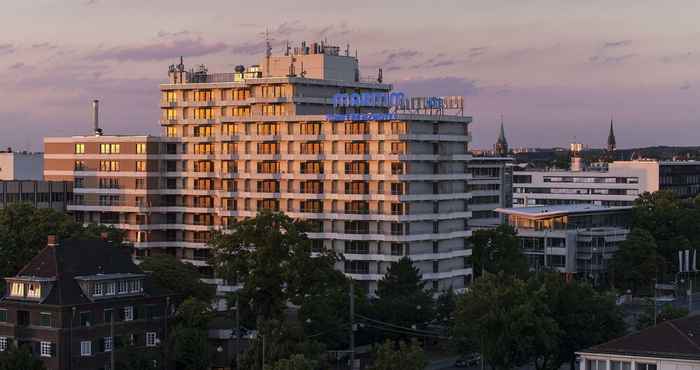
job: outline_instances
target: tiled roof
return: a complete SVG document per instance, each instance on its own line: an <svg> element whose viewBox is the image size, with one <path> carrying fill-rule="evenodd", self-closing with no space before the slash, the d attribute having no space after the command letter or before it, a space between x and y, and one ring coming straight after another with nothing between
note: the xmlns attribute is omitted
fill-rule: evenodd
<svg viewBox="0 0 700 370"><path fill-rule="evenodd" d="M92 302L84 295L75 277L103 274L143 274L142 270L134 263L127 249L115 246L106 241L65 240L60 242L58 246L48 246L43 249L26 265L18 273L16 277L55 278L56 282L43 304L68 305L87 303ZM152 285L147 277L144 283L144 291L146 295L161 295L166 292Z"/></svg>
<svg viewBox="0 0 700 370"><path fill-rule="evenodd" d="M643 330L590 348L580 353L616 354L623 355L681 359L700 360L700 316L691 316L679 319L663 322L657 325Z"/></svg>

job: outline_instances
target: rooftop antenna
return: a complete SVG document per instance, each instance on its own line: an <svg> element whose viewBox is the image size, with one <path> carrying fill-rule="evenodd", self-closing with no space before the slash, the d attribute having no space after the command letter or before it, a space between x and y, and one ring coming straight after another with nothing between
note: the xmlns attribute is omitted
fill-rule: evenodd
<svg viewBox="0 0 700 370"><path fill-rule="evenodd" d="M286 43L286 47L285 56L289 56L290 54L291 46L290 48L289 40L287 40Z"/></svg>
<svg viewBox="0 0 700 370"><path fill-rule="evenodd" d="M383 72L382 68L379 68L378 72L378 76L377 81L378 83L382 83L383 81Z"/></svg>
<svg viewBox="0 0 700 370"><path fill-rule="evenodd" d="M350 45L348 42L346 45L345 56L349 56L350 54Z"/></svg>
<svg viewBox="0 0 700 370"><path fill-rule="evenodd" d="M95 136L102 136L102 130L99 126L99 100L95 99L92 104L93 108L93 118L94 132Z"/></svg>
<svg viewBox="0 0 700 370"><path fill-rule="evenodd" d="M270 41L269 32L269 28L266 28L265 36L266 48L266 73L269 78L270 75L270 60L272 49Z"/></svg>
<svg viewBox="0 0 700 370"><path fill-rule="evenodd" d="M304 78L306 74L306 72L304 68L303 59L301 60L301 64L300 66L301 70L300 74L301 78Z"/></svg>

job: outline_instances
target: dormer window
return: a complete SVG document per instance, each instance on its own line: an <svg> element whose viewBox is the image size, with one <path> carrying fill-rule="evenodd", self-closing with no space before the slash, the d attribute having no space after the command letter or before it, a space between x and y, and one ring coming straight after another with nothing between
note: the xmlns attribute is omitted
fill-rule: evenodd
<svg viewBox="0 0 700 370"><path fill-rule="evenodd" d="M127 280L121 280L119 281L118 282L118 294L125 294L129 293L129 285Z"/></svg>
<svg viewBox="0 0 700 370"><path fill-rule="evenodd" d="M24 297L24 285L26 285L22 282L13 282L11 285L11 296L16 297Z"/></svg>
<svg viewBox="0 0 700 370"><path fill-rule="evenodd" d="M15 298L33 300L40 300L46 296L51 287L50 282L55 279L49 278L33 277L17 276L19 277L9 278L7 280L9 287L9 298Z"/></svg>
<svg viewBox="0 0 700 370"><path fill-rule="evenodd" d="M27 286L27 297L30 298L37 298L37 299L41 297L41 285L38 283L28 283Z"/></svg>
<svg viewBox="0 0 700 370"><path fill-rule="evenodd" d="M104 288L105 292L103 293L107 296L110 296L115 294L115 283L113 282L106 282L108 283L104 283Z"/></svg>

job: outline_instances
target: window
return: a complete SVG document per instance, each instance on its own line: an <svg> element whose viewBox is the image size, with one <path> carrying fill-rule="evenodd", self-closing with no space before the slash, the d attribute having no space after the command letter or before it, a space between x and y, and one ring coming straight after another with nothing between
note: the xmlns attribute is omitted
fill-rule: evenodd
<svg viewBox="0 0 700 370"><path fill-rule="evenodd" d="M103 323L111 323L113 319L113 310L111 309L105 309L103 312Z"/></svg>
<svg viewBox="0 0 700 370"><path fill-rule="evenodd" d="M176 120L177 118L177 110L174 108L167 108L169 109L165 109L165 115L167 120Z"/></svg>
<svg viewBox="0 0 700 370"><path fill-rule="evenodd" d="M147 147L145 143L138 143L136 146L136 153L139 154L146 154L147 152Z"/></svg>
<svg viewBox="0 0 700 370"><path fill-rule="evenodd" d="M104 160L100 162L100 171L109 171L113 172L115 171L119 171L120 167L118 161L114 161Z"/></svg>
<svg viewBox="0 0 700 370"><path fill-rule="evenodd" d="M212 94L211 90L197 90L195 91L194 92L194 101L208 101L212 100Z"/></svg>
<svg viewBox="0 0 700 370"><path fill-rule="evenodd" d="M77 171L82 171L86 169L86 166L85 161L80 160L76 160L74 163L74 170Z"/></svg>
<svg viewBox="0 0 700 370"><path fill-rule="evenodd" d="M166 130L166 133L167 137L174 137L178 136L177 131L177 127L172 126L168 126Z"/></svg>
<svg viewBox="0 0 700 370"><path fill-rule="evenodd" d="M13 282L11 288L11 296L22 297L24 296L24 284L20 282Z"/></svg>
<svg viewBox="0 0 700 370"><path fill-rule="evenodd" d="M0 337L0 352L3 352L7 350L8 340L8 338L6 337Z"/></svg>
<svg viewBox="0 0 700 370"><path fill-rule="evenodd" d="M115 283L113 282L108 282L103 284L104 286L104 295L114 295L115 293Z"/></svg>
<svg viewBox="0 0 700 370"><path fill-rule="evenodd" d="M133 293L138 293L142 291L142 281L140 280L130 280L129 283L130 292Z"/></svg>
<svg viewBox="0 0 700 370"><path fill-rule="evenodd" d="M166 91L165 93L165 97L167 102L175 102L177 101L176 92L174 91Z"/></svg>
<svg viewBox="0 0 700 370"><path fill-rule="evenodd" d="M8 319L7 314L7 310L3 309L0 309L0 322L7 322Z"/></svg>
<svg viewBox="0 0 700 370"><path fill-rule="evenodd" d="M403 183L392 183L391 186L391 194L394 195L402 195L403 193Z"/></svg>
<svg viewBox="0 0 700 370"><path fill-rule="evenodd" d="M155 347L158 343L157 337L157 333L153 332L146 332L146 346L149 347Z"/></svg>
<svg viewBox="0 0 700 370"><path fill-rule="evenodd" d="M100 154L119 154L120 152L120 144L100 144Z"/></svg>
<svg viewBox="0 0 700 370"><path fill-rule="evenodd" d="M104 337L103 340L104 352L111 352L113 347L113 338L108 336L109 337Z"/></svg>
<svg viewBox="0 0 700 370"><path fill-rule="evenodd" d="M134 319L134 310L133 306L128 306L123 308L124 321L133 321Z"/></svg>
<svg viewBox="0 0 700 370"><path fill-rule="evenodd" d="M28 326L30 323L30 315L29 311L22 310L18 310L17 313L17 325L20 326Z"/></svg>
<svg viewBox="0 0 700 370"><path fill-rule="evenodd" d="M300 165L300 170L302 174L322 174L323 172L323 163L321 162L315 161L312 161L308 162L302 162Z"/></svg>
<svg viewBox="0 0 700 370"><path fill-rule="evenodd" d="M51 342L41 341L40 344L40 356L43 357L52 357L52 352L53 345Z"/></svg>
<svg viewBox="0 0 700 370"><path fill-rule="evenodd" d="M636 370L655 370L657 369L657 365L656 364L648 363L643 363L637 362L636 365ZM604 367L600 368L600 367L597 369L593 369L596 370L605 370L605 368Z"/></svg>
<svg viewBox="0 0 700 370"><path fill-rule="evenodd" d="M122 280L118 281L118 294L125 294L129 292L128 283L128 281L126 280Z"/></svg>
<svg viewBox="0 0 700 370"><path fill-rule="evenodd" d="M321 134L321 123L319 122L304 122L300 123L300 134L303 135L317 135Z"/></svg>
<svg viewBox="0 0 700 370"><path fill-rule="evenodd" d="M394 162L396 163L391 163L391 171L392 175L400 175L404 174L404 167L403 163L399 162Z"/></svg>
<svg viewBox="0 0 700 370"><path fill-rule="evenodd" d="M345 254L369 254L369 242L365 241L345 241Z"/></svg>
<svg viewBox="0 0 700 370"><path fill-rule="evenodd" d="M30 283L26 285L28 286L27 293L27 297L32 298L40 298L41 296L41 285L38 283Z"/></svg>
<svg viewBox="0 0 700 370"><path fill-rule="evenodd" d="M147 171L146 161L136 161L136 171L143 172Z"/></svg>
<svg viewBox="0 0 700 370"><path fill-rule="evenodd" d="M610 370L631 370L631 364L630 362L622 361L610 361Z"/></svg>
<svg viewBox="0 0 700 370"><path fill-rule="evenodd" d="M52 325L51 320L52 322L52 314L50 313L41 312L40 315L40 326L47 327L51 327Z"/></svg>
<svg viewBox="0 0 700 370"><path fill-rule="evenodd" d="M305 143L301 143L301 154L322 154L322 146L320 142L309 142Z"/></svg>
<svg viewBox="0 0 700 370"><path fill-rule="evenodd" d="M606 370L606 361L604 360L595 360L587 359L586 362L586 369L589 370Z"/></svg>
<svg viewBox="0 0 700 370"><path fill-rule="evenodd" d="M75 154L84 154L85 152L85 144L75 144Z"/></svg>
<svg viewBox="0 0 700 370"><path fill-rule="evenodd" d="M80 312L79 317L80 315L80 325L83 327L87 327L91 326L91 312L87 311L85 312Z"/></svg>
<svg viewBox="0 0 700 370"><path fill-rule="evenodd" d="M400 256L404 254L404 249L403 244L399 243L392 243L391 246L391 255L398 256Z"/></svg>
<svg viewBox="0 0 700 370"><path fill-rule="evenodd" d="M81 341L80 344L80 350L81 356L85 357L92 356L92 342L90 341Z"/></svg>

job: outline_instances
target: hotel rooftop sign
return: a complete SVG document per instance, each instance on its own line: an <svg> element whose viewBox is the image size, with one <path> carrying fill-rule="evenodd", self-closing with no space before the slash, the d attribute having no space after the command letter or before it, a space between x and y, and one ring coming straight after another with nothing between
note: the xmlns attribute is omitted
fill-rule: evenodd
<svg viewBox="0 0 700 370"><path fill-rule="evenodd" d="M420 113L442 114L447 110L458 110L463 114L464 104L464 96L445 96L413 97L407 98L404 93L398 92L392 92L390 93L341 93L333 95L333 108L356 107L384 107L392 109L396 112L401 111Z"/></svg>

